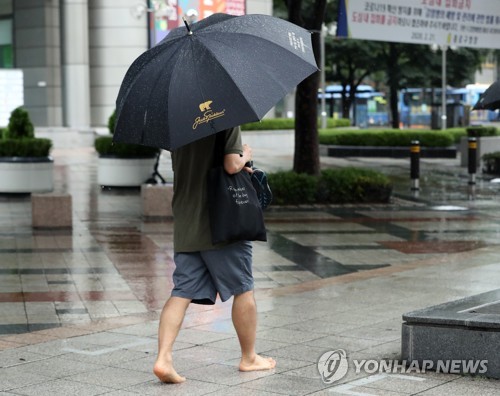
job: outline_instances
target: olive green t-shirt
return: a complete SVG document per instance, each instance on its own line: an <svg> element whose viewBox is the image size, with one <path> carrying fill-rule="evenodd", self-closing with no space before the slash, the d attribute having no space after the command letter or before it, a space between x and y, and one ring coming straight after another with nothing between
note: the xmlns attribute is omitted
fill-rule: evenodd
<svg viewBox="0 0 500 396"><path fill-rule="evenodd" d="M212 245L207 201L207 175L213 164L213 158L216 135L212 135L184 146L172 152L172 165L174 173L174 194L172 204L174 220L174 252L192 252L213 249L217 247ZM225 154L243 154L240 129L234 128L226 131Z"/></svg>

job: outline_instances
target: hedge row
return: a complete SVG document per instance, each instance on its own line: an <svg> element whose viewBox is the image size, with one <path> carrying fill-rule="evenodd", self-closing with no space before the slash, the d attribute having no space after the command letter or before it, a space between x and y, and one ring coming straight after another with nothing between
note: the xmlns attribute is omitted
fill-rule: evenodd
<svg viewBox="0 0 500 396"><path fill-rule="evenodd" d="M295 120L290 118L286 119L278 118L276 119L264 119L260 121L251 123L244 124L240 127L243 131L258 130L287 130L295 128ZM327 128L331 128L346 127L350 126L350 120L346 119L337 119L327 118Z"/></svg>
<svg viewBox="0 0 500 396"><path fill-rule="evenodd" d="M445 131L415 130L373 129L375 130L341 130L329 129L320 131L319 140L320 144L329 145L360 146L410 146L412 141L418 140L423 147L447 147L453 145L454 141L453 135Z"/></svg>
<svg viewBox="0 0 500 396"><path fill-rule="evenodd" d="M25 138L21 139L0 139L0 157L48 157L52 146L52 142L50 139L42 138Z"/></svg>
<svg viewBox="0 0 500 396"><path fill-rule="evenodd" d="M389 203L392 190L392 186L388 177L381 173L372 170L359 168L344 168L340 169L324 169L319 176L295 173L291 171L284 171L268 174L268 181L273 194L273 204L280 205L323 204L366 203Z"/></svg>
<svg viewBox="0 0 500 396"><path fill-rule="evenodd" d="M96 138L94 142L94 146L96 150L100 155L105 156L116 156L122 158L147 158L154 157L159 151L159 149L145 146L139 145L120 143L114 143L112 136L101 136Z"/></svg>

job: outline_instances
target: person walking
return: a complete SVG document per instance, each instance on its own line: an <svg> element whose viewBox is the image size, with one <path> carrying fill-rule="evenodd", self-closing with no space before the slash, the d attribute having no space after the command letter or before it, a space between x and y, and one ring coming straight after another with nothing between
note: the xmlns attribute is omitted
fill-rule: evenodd
<svg viewBox="0 0 500 396"><path fill-rule="evenodd" d="M211 239L207 198L207 175L213 164L214 149L216 137L212 135L172 151L172 165L174 173L174 194L172 204L174 220L174 261L176 267L173 276L174 288L161 313L158 335L158 354L153 370L154 374L164 383L176 383L185 382L186 378L177 373L173 365L172 349L190 303L203 304L215 304L217 294L223 302L233 297L232 312L232 319L241 348L240 371L270 370L276 366L276 361L272 358L263 357L255 352L257 317L257 309L253 291L254 283L252 272L252 244L248 241L242 241L213 245ZM252 172L251 168L244 165L252 160L252 148L242 143L240 128L236 127L219 133L225 133L224 159L223 163L226 173L233 174L243 171Z"/></svg>

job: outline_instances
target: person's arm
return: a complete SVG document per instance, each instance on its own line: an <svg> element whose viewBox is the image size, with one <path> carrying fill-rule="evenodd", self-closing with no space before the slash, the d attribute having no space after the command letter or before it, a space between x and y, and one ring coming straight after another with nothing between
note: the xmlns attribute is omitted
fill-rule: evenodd
<svg viewBox="0 0 500 396"><path fill-rule="evenodd" d="M239 172L243 169L250 173L252 172L251 168L245 166L246 163L252 161L252 151L251 147L244 143L243 147L243 151L242 155L233 153L224 155L224 167L225 171L229 174L235 174Z"/></svg>

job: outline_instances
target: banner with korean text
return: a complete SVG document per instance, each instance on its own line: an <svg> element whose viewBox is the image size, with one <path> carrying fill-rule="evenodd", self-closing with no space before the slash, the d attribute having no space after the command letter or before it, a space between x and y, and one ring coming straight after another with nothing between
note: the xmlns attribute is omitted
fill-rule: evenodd
<svg viewBox="0 0 500 396"><path fill-rule="evenodd" d="M342 6L345 6L345 13L340 13L339 24L344 32L347 25L347 37L359 39L400 42L446 46L485 48L500 48L500 0L341 0Z"/></svg>

